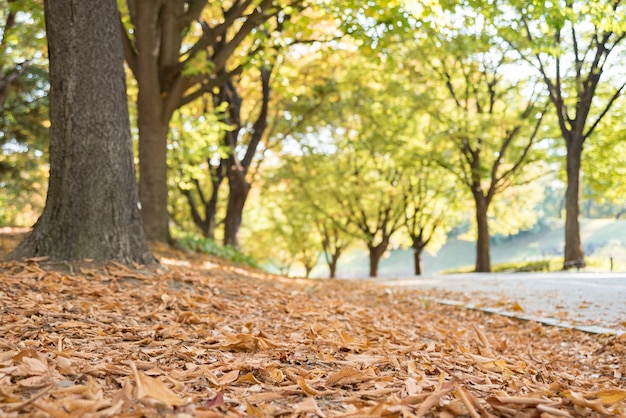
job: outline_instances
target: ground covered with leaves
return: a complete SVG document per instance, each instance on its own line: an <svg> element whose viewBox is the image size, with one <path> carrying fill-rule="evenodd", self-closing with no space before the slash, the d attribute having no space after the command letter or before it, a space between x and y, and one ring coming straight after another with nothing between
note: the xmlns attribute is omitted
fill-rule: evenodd
<svg viewBox="0 0 626 418"><path fill-rule="evenodd" d="M0 416L83 417L238 417L243 416L272 417L454 417L577 417L626 415L626 336L592 335L429 302L433 294L385 289L372 283L281 278L210 261L203 257L171 252L161 259L164 267L155 272L115 265L104 267L47 264L44 260L4 263L0 268Z"/></svg>

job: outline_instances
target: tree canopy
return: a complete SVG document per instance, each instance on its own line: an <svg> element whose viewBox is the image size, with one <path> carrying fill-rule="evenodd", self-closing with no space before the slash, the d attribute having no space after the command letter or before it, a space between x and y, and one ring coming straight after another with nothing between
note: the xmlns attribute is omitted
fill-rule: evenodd
<svg viewBox="0 0 626 418"><path fill-rule="evenodd" d="M298 265L306 275L325 262L331 276L336 276L340 257L359 248L369 252L371 277L377 275L380 259L397 247L413 250L416 274L421 273L421 251L436 251L444 241L462 231L477 241L475 271L491 270L490 245L495 234L515 233L551 217L565 215L564 264L585 262L578 230L581 200L596 202L597 210L585 209L584 216L622 216L626 205L621 177L626 80L619 69L624 64L625 8L623 1L556 2L557 7L514 0L422 3L392 0L369 2L236 1L226 2L130 0L118 3L122 47L129 77L128 87L143 225L149 239L163 241L192 236L245 251L282 269ZM42 207L47 167L48 97L47 54L42 5L37 0L0 1L0 189L0 223L28 223Z"/></svg>

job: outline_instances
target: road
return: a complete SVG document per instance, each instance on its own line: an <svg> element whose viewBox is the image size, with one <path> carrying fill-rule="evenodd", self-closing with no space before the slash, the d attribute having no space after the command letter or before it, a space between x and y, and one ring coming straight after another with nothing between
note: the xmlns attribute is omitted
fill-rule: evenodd
<svg viewBox="0 0 626 418"><path fill-rule="evenodd" d="M560 272L556 273L500 273L482 274L478 273L425 277L402 278L375 281L390 288L433 289L434 298L443 303L458 304L468 307L526 319L536 320L549 324L579 328L591 332L613 332L619 334L626 333L626 273Z"/></svg>

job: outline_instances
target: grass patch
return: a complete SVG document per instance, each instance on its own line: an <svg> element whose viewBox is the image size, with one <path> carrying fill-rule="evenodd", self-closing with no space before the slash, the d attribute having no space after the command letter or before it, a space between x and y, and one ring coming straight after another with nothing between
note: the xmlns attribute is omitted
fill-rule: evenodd
<svg viewBox="0 0 626 418"><path fill-rule="evenodd" d="M550 258L546 259L532 261L510 262L496 264L492 264L492 273L513 272L554 272L563 271L563 258ZM585 258L586 269L608 271L611 269L610 260L605 257L596 257L590 256ZM458 268L445 270L439 274L461 274L474 272L474 266L465 266ZM613 262L613 272L623 268L622 263ZM576 270L575 266L569 270Z"/></svg>
<svg viewBox="0 0 626 418"><path fill-rule="evenodd" d="M186 235L176 240L178 244L182 249L214 256L238 264L255 268L260 268L256 260L251 256L243 253L237 249L229 245L224 246L217 244L213 239L192 235Z"/></svg>
<svg viewBox="0 0 626 418"><path fill-rule="evenodd" d="M507 272L543 272L558 271L562 270L562 260L554 258L530 261L510 262L495 264L492 265L492 272L496 273ZM442 274L450 274L469 273L474 272L474 266L466 266L456 269L445 270Z"/></svg>

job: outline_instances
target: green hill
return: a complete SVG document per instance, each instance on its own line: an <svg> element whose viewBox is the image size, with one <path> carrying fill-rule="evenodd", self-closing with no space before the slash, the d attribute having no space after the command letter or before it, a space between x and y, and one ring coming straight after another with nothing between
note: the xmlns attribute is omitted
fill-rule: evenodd
<svg viewBox="0 0 626 418"><path fill-rule="evenodd" d="M524 232L509 238L497 240L491 245L491 256L492 264L536 260L562 257L564 233L562 220L555 220L536 233ZM581 236L586 256L591 256L604 263L608 270L610 256L614 259L616 268L626 269L626 220L604 219L583 219L581 223ZM475 258L475 243L457 239L451 239L434 255L425 253L423 257L424 275L438 274L444 271L473 265ZM397 249L390 252L381 262L379 269L379 277L404 277L413 275L413 255L411 250ZM368 276L368 261L366 252L357 250L347 254L340 260L338 271L339 277L349 278L364 277ZM317 277L326 277L327 271L326 266L322 264L314 270L313 275Z"/></svg>

